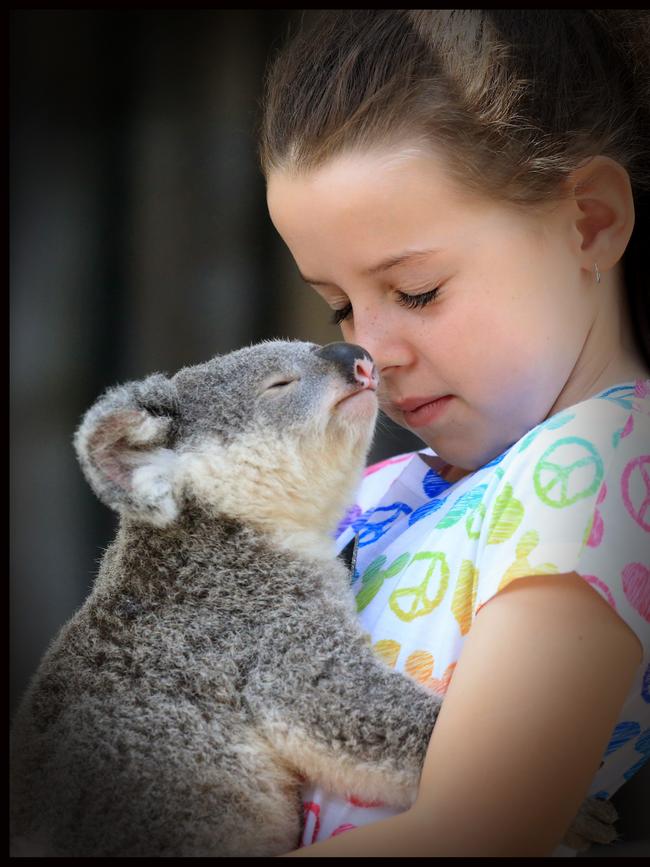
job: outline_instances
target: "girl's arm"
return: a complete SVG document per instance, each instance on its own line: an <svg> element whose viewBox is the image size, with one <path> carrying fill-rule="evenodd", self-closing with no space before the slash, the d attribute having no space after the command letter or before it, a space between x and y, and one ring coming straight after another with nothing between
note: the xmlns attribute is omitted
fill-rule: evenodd
<svg viewBox="0 0 650 867"><path fill-rule="evenodd" d="M643 655L639 640L611 607L575 572L562 575L531 576L514 581L482 607L467 638L430 741L416 804L403 814L362 827L288 854L294 856L546 856L554 850L577 814L600 763Z"/></svg>

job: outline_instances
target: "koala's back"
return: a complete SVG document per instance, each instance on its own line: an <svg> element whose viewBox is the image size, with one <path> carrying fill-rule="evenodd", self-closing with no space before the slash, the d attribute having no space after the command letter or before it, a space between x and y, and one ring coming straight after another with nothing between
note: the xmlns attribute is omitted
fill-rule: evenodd
<svg viewBox="0 0 650 867"><path fill-rule="evenodd" d="M295 847L299 832L299 778L242 719L241 710L222 705L210 714L188 699L164 695L148 700L129 690L114 693L114 703L88 693L79 695L44 732L36 721L25 729L25 737L14 746L13 834L43 841L47 854L96 857L193 856L279 853ZM257 825L262 820L259 836L242 840L239 829Z"/></svg>
<svg viewBox="0 0 650 867"><path fill-rule="evenodd" d="M270 630L299 640L301 629L334 628L335 611L328 614L319 569L271 548L245 527L214 522L207 527L201 544L189 529L122 534L106 552L93 593L52 644L19 708L14 725L12 749L12 834L43 837L53 852L71 855L167 855L243 854L228 847L244 845L247 854L287 851L297 845L300 777L258 733L243 696L249 672L256 665L260 635ZM254 840L242 841L237 828L258 824L262 814L266 823ZM279 830L282 840L267 839Z"/></svg>

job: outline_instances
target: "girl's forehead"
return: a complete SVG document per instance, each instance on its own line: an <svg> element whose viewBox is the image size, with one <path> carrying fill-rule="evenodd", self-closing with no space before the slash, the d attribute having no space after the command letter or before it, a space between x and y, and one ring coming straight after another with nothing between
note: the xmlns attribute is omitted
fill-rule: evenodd
<svg viewBox="0 0 650 867"><path fill-rule="evenodd" d="M380 181L389 182L404 176L427 175L430 180L437 180L438 184L447 188L452 192L454 185L448 174L444 158L439 153L413 145L399 146L348 151L334 155L322 164L304 169L285 168L272 170L268 176L267 195L271 200L279 187L283 190L290 186L303 189L312 193L326 192L333 185L356 185L369 182L376 185Z"/></svg>
<svg viewBox="0 0 650 867"><path fill-rule="evenodd" d="M354 261L373 263L381 252L385 256L399 249L453 246L469 232L497 218L498 203L470 194L451 179L444 162L437 154L414 148L402 147L393 149L340 154L322 165L307 171L275 170L268 179L267 198L270 216L277 230L299 263L302 273L320 279L324 260L339 260L345 251L354 251ZM502 220L508 215L500 214L498 219Z"/></svg>
<svg viewBox="0 0 650 867"><path fill-rule="evenodd" d="M347 219L351 229L359 220L374 224L408 220L410 214L418 220L423 209L430 213L445 211L449 218L452 211L465 213L483 207L485 201L463 189L449 175L444 160L434 153L414 148L403 147L398 149L344 153L315 168L297 172L289 169L275 170L270 173L267 185L267 202L271 218L282 235L287 231L299 233L308 228L303 220L318 219L321 231L329 218L340 221L342 230Z"/></svg>

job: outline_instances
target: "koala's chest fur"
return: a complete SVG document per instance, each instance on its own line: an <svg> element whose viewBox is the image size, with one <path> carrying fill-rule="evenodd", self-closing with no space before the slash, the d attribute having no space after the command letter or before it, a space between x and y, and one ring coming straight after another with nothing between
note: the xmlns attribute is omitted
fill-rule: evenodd
<svg viewBox="0 0 650 867"><path fill-rule="evenodd" d="M343 563L318 564L273 549L260 534L236 521L211 517L189 509L182 522L166 531L126 522L105 554L95 589L87 601L60 636L48 665L53 675L58 668L61 682L73 683L76 694L88 689L110 700L110 696L125 689L137 690L141 700L152 699L159 693L202 703L212 713L218 713L220 701L232 707L238 705L251 669L260 662L269 666L269 653L277 653L278 676L282 676L282 646L287 637L298 644L303 637L313 641L315 632L335 629L355 617L346 588L347 573Z"/></svg>

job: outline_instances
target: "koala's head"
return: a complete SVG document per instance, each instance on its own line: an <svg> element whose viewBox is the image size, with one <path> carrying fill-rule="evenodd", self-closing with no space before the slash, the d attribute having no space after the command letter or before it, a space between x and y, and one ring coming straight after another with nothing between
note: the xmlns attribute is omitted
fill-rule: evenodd
<svg viewBox="0 0 650 867"><path fill-rule="evenodd" d="M73 440L84 473L100 500L126 517L162 528L177 520L188 503L197 502L213 513L240 518L276 534L289 548L314 548L316 538L329 537L349 502L361 475L377 415L377 375L371 357L357 345L336 343L323 347L311 343L277 340L260 343L182 370L170 378L160 374L109 389L86 414Z"/></svg>

